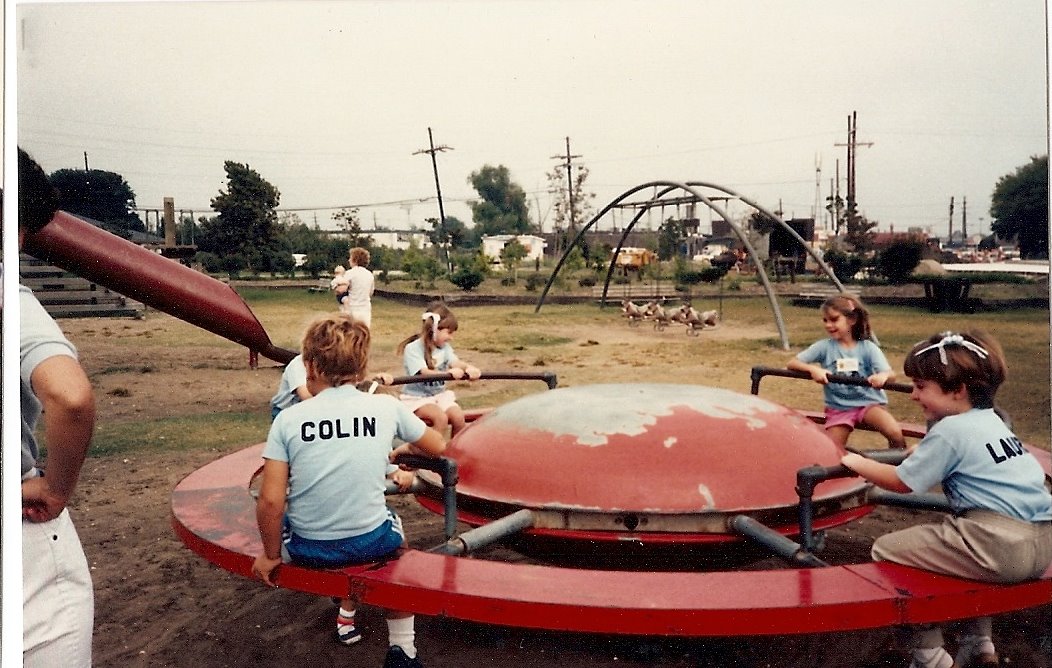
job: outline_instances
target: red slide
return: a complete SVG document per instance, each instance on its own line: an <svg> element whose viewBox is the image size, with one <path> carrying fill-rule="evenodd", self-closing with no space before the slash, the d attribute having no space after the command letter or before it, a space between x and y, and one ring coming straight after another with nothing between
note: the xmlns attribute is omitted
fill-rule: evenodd
<svg viewBox="0 0 1052 668"><path fill-rule="evenodd" d="M30 255L246 347L253 352L285 365L296 352L275 346L245 301L228 285L103 230L63 211L59 212L39 233L26 235L23 248Z"/></svg>

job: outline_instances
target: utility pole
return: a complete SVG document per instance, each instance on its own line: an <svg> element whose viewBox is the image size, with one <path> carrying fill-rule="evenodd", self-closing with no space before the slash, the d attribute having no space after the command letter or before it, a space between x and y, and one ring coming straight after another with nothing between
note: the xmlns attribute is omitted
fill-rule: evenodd
<svg viewBox="0 0 1052 668"><path fill-rule="evenodd" d="M453 150L453 148L445 145L436 147L433 142L432 129L428 126L429 145L430 149L422 149L414 152L413 155L416 155L425 153L430 154L432 162L440 216L440 223L444 231L445 228L445 218L437 164L436 153L448 150Z"/></svg>
<svg viewBox="0 0 1052 668"><path fill-rule="evenodd" d="M819 215L819 210L821 195L821 157L816 153L815 160L815 168L816 184L814 204L812 211L812 217L817 223Z"/></svg>
<svg viewBox="0 0 1052 668"><path fill-rule="evenodd" d="M88 155L86 151L85 150L83 154L84 156L84 167L86 172L89 171L88 160Z"/></svg>
<svg viewBox="0 0 1052 668"><path fill-rule="evenodd" d="M848 116L848 140L846 144L836 143L835 146L847 146L847 203L848 219L850 220L857 215L856 184L856 155L858 146L872 146L874 142L857 142L857 111Z"/></svg>
<svg viewBox="0 0 1052 668"><path fill-rule="evenodd" d="M436 153L453 149L447 145L435 146L433 140L432 129L428 126L429 145L430 149L422 149L414 152L413 155L425 153L430 154L432 163L438 202L440 218L439 221L440 226L439 228L443 237L442 244L445 248L447 270L451 270L451 266L449 257L448 242L443 203L437 166Z"/></svg>
<svg viewBox="0 0 1052 668"><path fill-rule="evenodd" d="M573 191L572 158L582 158L582 155L571 155L570 146L570 138L566 137L566 155L554 155L549 157L552 159L561 159L565 158L565 165L567 174L568 190L568 234L573 234L575 230L574 212Z"/></svg>
<svg viewBox="0 0 1052 668"><path fill-rule="evenodd" d="M966 196L962 196L962 222L961 226L962 236L962 243L967 245L967 205Z"/></svg>
<svg viewBox="0 0 1052 668"><path fill-rule="evenodd" d="M949 224L948 241L948 245L952 245L953 226L954 204L954 198L955 197L951 196L949 206Z"/></svg>

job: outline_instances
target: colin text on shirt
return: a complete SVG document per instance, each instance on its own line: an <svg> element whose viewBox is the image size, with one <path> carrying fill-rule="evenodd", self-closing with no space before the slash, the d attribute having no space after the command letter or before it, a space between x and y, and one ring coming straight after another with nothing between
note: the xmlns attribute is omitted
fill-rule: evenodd
<svg viewBox="0 0 1052 668"><path fill-rule="evenodd" d="M308 421L301 424L300 432L302 441L311 442L317 439L326 440L337 438L362 437L376 437L376 417L355 417L350 419L339 418L332 420L325 419L318 422ZM349 425L350 431L346 430Z"/></svg>

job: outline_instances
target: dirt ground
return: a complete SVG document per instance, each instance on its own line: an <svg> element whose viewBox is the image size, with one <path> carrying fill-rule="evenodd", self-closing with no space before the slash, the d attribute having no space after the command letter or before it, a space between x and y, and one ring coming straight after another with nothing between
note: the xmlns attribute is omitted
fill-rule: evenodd
<svg viewBox="0 0 1052 668"><path fill-rule="evenodd" d="M71 509L92 568L96 599L94 654L96 666L197 666L203 668L234 666L380 666L386 646L386 626L376 609L364 608L358 615L366 639L354 647L343 647L333 641L334 608L330 600L285 590L275 590L216 568L184 547L170 528L170 493L181 478L226 452L214 450L180 452L147 450L88 459ZM417 616L417 644L425 665L438 668L551 666L567 668L583 666L863 667L904 666L908 663L888 655L894 637L891 629L788 637L754 637L723 639L676 639L603 636L542 632ZM259 370L249 370L245 349L216 344L172 349L152 343L173 322L156 311L143 321L62 320L60 324L78 347L95 386L100 424L137 421L176 415L201 415L239 405L265 410L281 372L265 359ZM1052 666L1052 604L996 618L995 632L1004 665L1038 668ZM873 537L917 520L915 515L881 509L832 542L838 559L864 560ZM419 508L410 498L391 501L404 517L412 544L424 547L434 545L441 534L441 520ZM603 332L589 331L583 338L602 341Z"/></svg>

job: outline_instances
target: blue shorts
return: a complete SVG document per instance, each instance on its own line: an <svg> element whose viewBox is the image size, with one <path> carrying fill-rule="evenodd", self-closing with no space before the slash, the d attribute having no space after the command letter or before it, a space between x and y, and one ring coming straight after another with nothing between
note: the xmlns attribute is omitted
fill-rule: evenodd
<svg viewBox="0 0 1052 668"><path fill-rule="evenodd" d="M350 565L376 561L394 552L404 541L404 532L400 518L388 507L388 518L377 528L364 534L343 539L323 540L315 540L301 537L290 531L286 525L283 540L290 562L296 565L312 568L339 568Z"/></svg>

